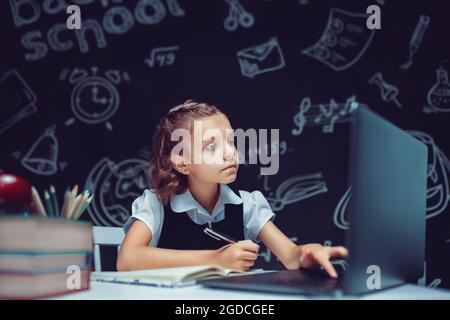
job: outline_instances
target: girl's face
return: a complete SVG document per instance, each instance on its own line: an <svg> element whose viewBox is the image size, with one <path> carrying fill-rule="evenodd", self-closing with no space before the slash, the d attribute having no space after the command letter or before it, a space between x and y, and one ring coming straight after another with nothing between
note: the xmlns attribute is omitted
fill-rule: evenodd
<svg viewBox="0 0 450 320"><path fill-rule="evenodd" d="M196 159L196 153L201 151L201 158L201 162L191 161L191 164L186 164L188 179L194 179L201 182L227 184L232 182L236 179L238 168L238 153L234 141L234 134L229 121L226 116L220 114L197 120L194 128L191 133L191 159ZM193 140L198 139L197 148Z"/></svg>

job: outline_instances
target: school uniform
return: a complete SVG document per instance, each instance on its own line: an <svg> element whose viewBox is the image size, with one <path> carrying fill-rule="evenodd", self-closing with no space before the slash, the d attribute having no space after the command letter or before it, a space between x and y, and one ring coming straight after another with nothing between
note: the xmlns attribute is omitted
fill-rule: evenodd
<svg viewBox="0 0 450 320"><path fill-rule="evenodd" d="M167 205L164 206L162 202L152 190L147 189L132 203L132 214L123 226L126 233L136 220L141 220L150 230L153 236L148 246L164 248L192 250L211 249L216 249L226 244L226 242L217 240L204 233L203 229L210 225L212 229L226 234L237 240L249 239L257 243L260 242L259 234L265 223L276 218L269 204L261 192L257 191L250 192L232 189L228 185L220 184L220 194L212 213L208 213L194 198L188 188L184 193L171 196Z"/></svg>

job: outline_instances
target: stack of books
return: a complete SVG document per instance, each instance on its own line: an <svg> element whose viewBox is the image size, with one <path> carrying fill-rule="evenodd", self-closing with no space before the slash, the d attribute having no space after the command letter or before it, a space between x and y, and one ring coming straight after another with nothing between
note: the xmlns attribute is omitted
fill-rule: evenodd
<svg viewBox="0 0 450 320"><path fill-rule="evenodd" d="M93 248L92 227L90 223L79 221L38 217L6 216L0 216L0 299L29 299L46 297L88 289L92 268Z"/></svg>

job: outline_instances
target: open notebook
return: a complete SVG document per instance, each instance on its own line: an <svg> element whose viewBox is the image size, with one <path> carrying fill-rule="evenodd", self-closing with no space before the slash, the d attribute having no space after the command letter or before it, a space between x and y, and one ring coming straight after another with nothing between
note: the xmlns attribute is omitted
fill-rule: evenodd
<svg viewBox="0 0 450 320"><path fill-rule="evenodd" d="M248 271L240 271L229 269L214 265L199 265L201 266L178 267L171 268L153 269L135 271L117 272L91 272L91 281L110 282L153 286L172 287L177 287L193 285L199 280L217 277L224 277L229 276L267 272L262 269L255 269Z"/></svg>

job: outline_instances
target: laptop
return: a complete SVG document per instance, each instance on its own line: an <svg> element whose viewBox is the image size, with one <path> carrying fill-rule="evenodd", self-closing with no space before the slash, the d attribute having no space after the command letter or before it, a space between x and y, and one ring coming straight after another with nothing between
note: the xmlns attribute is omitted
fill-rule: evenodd
<svg viewBox="0 0 450 320"><path fill-rule="evenodd" d="M293 270L285 270L226 278L219 278L204 280L198 282L206 287L308 295L324 295L341 293L351 295L363 294L393 287L409 282L415 282L423 275L423 263L425 259L425 227L427 180L427 146L373 112L365 106L359 106L353 114L350 142L349 181L351 188L351 194L348 204L348 215L350 226L346 233L346 246L349 251L346 270L338 269L339 278L335 279L329 277L322 268Z"/></svg>

